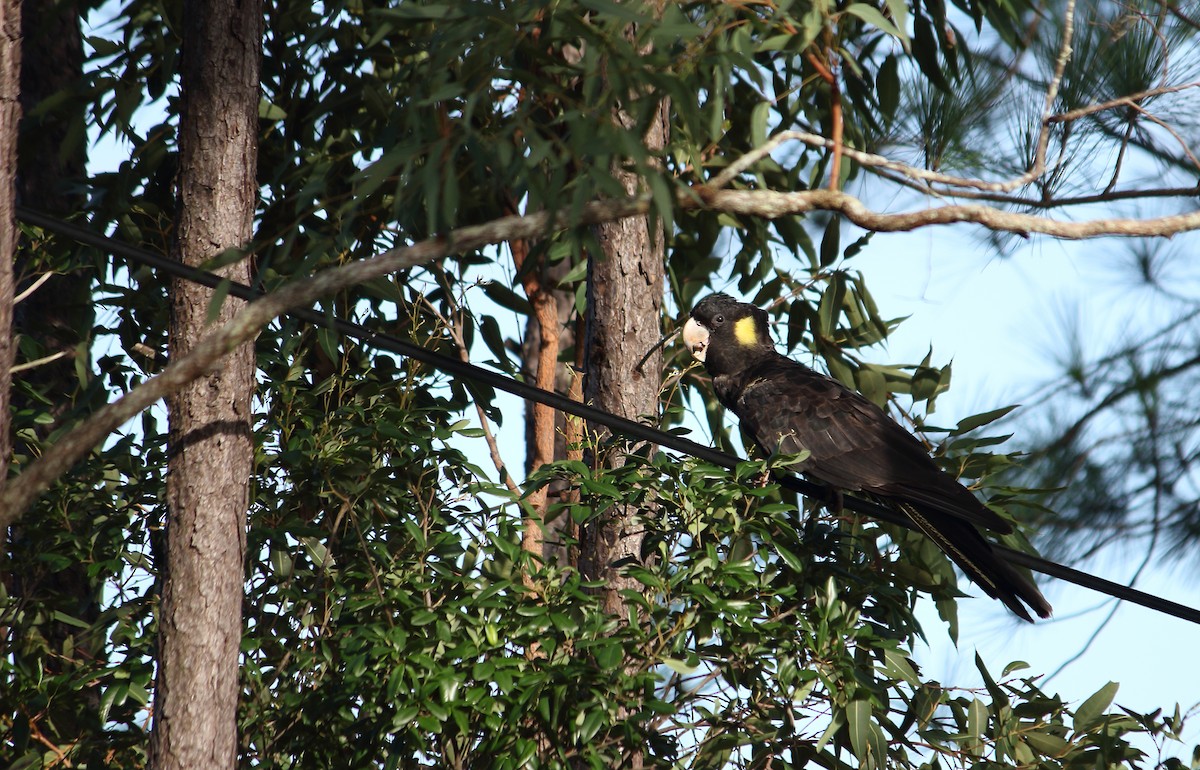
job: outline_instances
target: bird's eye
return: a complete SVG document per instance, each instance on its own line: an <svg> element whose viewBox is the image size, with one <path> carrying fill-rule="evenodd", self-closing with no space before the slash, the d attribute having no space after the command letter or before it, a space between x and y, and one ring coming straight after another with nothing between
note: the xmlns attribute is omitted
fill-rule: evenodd
<svg viewBox="0 0 1200 770"><path fill-rule="evenodd" d="M724 318L722 314L717 314L713 319L714 325L720 325L724 323Z"/></svg>

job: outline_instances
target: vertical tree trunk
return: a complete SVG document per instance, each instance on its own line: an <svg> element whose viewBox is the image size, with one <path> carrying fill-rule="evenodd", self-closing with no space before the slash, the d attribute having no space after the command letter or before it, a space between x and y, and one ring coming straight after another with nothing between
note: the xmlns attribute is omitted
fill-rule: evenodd
<svg viewBox="0 0 1200 770"><path fill-rule="evenodd" d="M657 418L663 356L657 351L640 371L637 367L641 359L659 340L664 281L665 247L663 231L644 216L597 226L594 231L601 253L591 255L588 269L583 388L585 403L630 419ZM621 591L641 589L639 581L624 574L621 564L640 561L644 529L638 519L654 515L652 506L620 505L611 508L579 530L579 570L586 579L601 581L602 603L607 613L622 620L631 616L631 608ZM664 99L643 139L650 151L662 149L667 141L669 104ZM613 172L630 196L645 189L640 176L614 165ZM623 752L619 765L637 770L645 765L641 746L628 746ZM610 467L618 467L626 461L621 452L608 452L596 460ZM620 109L611 118L630 128L634 123ZM589 434L602 440L608 431L589 425Z"/></svg>
<svg viewBox="0 0 1200 770"><path fill-rule="evenodd" d="M168 529L167 565L160 619L160 652L150 764L160 770L179 768L234 768L237 755L236 718L239 644L241 639L245 529L253 448L250 435L251 401L255 370L252 344L231 353L218 370L184 388L169 401ZM261 0L187 0L184 5L182 97L178 207L174 248L179 260L195 266L229 248L244 246L251 238L256 199L257 119L263 12ZM176 280L172 285L169 354L173 360L186 354L207 328L211 291ZM224 271L232 280L249 283L249 265L245 259ZM225 301L214 323L224 323L238 308L239 302Z"/></svg>
<svg viewBox="0 0 1200 770"><path fill-rule="evenodd" d="M657 351L640 372L636 369L641 357L659 341L665 258L663 233L657 227L652 231L645 216L596 227L596 236L603 253L590 259L587 290L588 309L586 333L584 401L601 409L635 420L647 415L657 416L662 359ZM607 613L622 620L631 614L622 590L640 590L639 581L622 573L621 563L640 561L644 529L638 518L653 515L651 510L630 504L612 508L580 530L579 568L585 579L603 581L602 603ZM667 135L666 104L645 138L650 148L662 148ZM628 748L620 766L636 769L643 767L644 757L639 747ZM640 180L636 175L618 171L628 194L639 192ZM610 467L619 467L625 460L620 452L610 452L597 459ZM591 434L602 438L607 432L591 427Z"/></svg>
<svg viewBox="0 0 1200 770"><path fill-rule="evenodd" d="M55 109L34 116L34 111L44 100L81 83L83 54L80 20L83 10L77 0L22 0L20 100L23 114L18 149L18 187L23 205L64 218L82 209L86 198L76 191L85 174L86 152L82 130L71 136L84 123L84 99L63 99ZM10 534L14 559L13 571L4 577L12 595L44 608L43 620L23 633L42 637L52 654L28 663L50 677L72 672L80 662L93 659L100 630L83 631L74 624L55 619L57 612L92 625L99 616L99 577L89 575L87 561L75 560L64 566L38 558L46 542L62 537L62 521L50 519L13 528ZM81 266L70 272L53 274L13 309L13 335L34 340L40 348L35 357L62 355L21 374L22 381L51 401L50 415L57 419L71 411L80 389L76 366L82 343L88 339L94 322L91 270ZM98 685L90 685L52 699L37 728L44 739L60 746L77 746L73 755L86 763L88 739L103 729L99 717L100 691ZM20 293L42 279L37 261L22 250L15 264L16 291ZM14 409L45 409L40 402L16 390L12 396ZM66 255L79 247L66 241L48 244ZM56 422L34 426L42 439L56 426ZM70 658L59 653L65 648L74 651ZM91 371L85 359L79 371Z"/></svg>
<svg viewBox="0 0 1200 770"><path fill-rule="evenodd" d="M0 490L5 483L12 450L10 410L11 368L14 361L12 326L13 298L13 271L17 242L17 224L15 214L18 129L21 116L19 97L21 41L20 0L0 0ZM0 574L7 574L7 533L0 527ZM0 654L8 655L12 629L0 626ZM12 710L18 704L4 703L0 718L15 719Z"/></svg>
<svg viewBox="0 0 1200 770"><path fill-rule="evenodd" d="M11 451L11 424L10 415L11 367L14 359L11 328L13 304L13 284L12 269L17 245L16 198L16 168L18 129L21 113L19 90L21 45L19 0L0 0L0 490L5 483ZM0 575L8 580L8 545L6 528L0 528ZM0 625L0 654L9 655L12 628ZM4 703L0 708L0 719L16 721L16 703Z"/></svg>
<svg viewBox="0 0 1200 770"><path fill-rule="evenodd" d="M557 287L557 283L570 267L568 259L549 266L540 264L526 272L523 284L534 313L527 320L522 350L522 374L541 388L568 395L576 376L570 367L559 362L560 356L575 347L574 325L570 323L574 307L573 291ZM569 441L566 414L543 405L526 402L525 431L526 455L525 469L527 474L548 463L568 458ZM546 511L568 485L564 482L555 481L530 496L530 503L543 519L535 524L528 521L523 546L545 562L566 564L570 555L564 545L564 538L573 537L572 523L566 515L545 521ZM523 243L511 245L514 255L523 254L518 268L524 263L529 248Z"/></svg>
<svg viewBox="0 0 1200 770"><path fill-rule="evenodd" d="M21 106L19 101L21 54L21 10L19 0L0 0L0 486L4 484L12 451L9 411L11 384L11 369L14 358L12 327L13 297L13 267L17 238L17 228L15 214L18 129L21 115Z"/></svg>
<svg viewBox="0 0 1200 770"><path fill-rule="evenodd" d="M657 415L662 357L657 352L639 373L636 368L639 361L659 340L664 280L664 238L660 229L651 230L647 217L635 217L596 227L595 233L603 253L594 256L589 264L587 293L588 309L586 336L584 402L633 420L646 415ZM625 616L625 602L619 591L636 587L636 581L622 576L614 566L623 560L640 557L642 534L635 520L641 512L634 506L618 507L581 531L580 569L587 578L605 581L604 603L608 611L618 616ZM665 102L644 140L652 150L664 147L668 133ZM631 172L616 170L630 196L641 191L640 178ZM602 461L616 466L624 460L614 453Z"/></svg>

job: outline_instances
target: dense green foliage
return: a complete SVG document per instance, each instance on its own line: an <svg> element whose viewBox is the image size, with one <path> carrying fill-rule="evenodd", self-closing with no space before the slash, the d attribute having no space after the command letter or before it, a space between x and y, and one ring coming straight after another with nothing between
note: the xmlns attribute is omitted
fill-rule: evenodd
<svg viewBox="0 0 1200 770"><path fill-rule="evenodd" d="M519 480L524 492L559 481L554 512L582 524L617 502L644 505L647 536L629 618L606 616L593 589L570 565L534 562L520 547L521 500L488 466L474 405L490 414L509 468L519 464L520 419L488 390L284 319L260 336L255 493L250 513L241 720L242 764L267 767L615 767L634 749L653 767L1152 767L1146 747L1175 739L1183 717L1114 710L1112 684L1080 704L1066 704L1017 663L976 660L987 686L975 692L929 681L908 656L923 633L913 613L918 591L932 596L950 634L957 635L955 572L924 537L815 506L756 482L764 463L748 462L735 473L616 442L631 458L620 470L565 460ZM671 235L667 267L670 304L682 310L707 288L730 289L773 309L785 344L876 401L902 408L920 428L951 373L932 360L884 366L876 349L897 322L877 308L853 257L871 244L830 215L767 219L675 209L675 193L706 180L781 128L832 134L838 111L848 146L911 152L930 168L969 173L982 166L1021 172L1032 160L1033 115L1012 144L987 143L1006 115L998 106L1043 91L1057 52L1059 7L1006 0L866 4L693 2L653 8L613 2L277 2L270 4L264 59L258 236L250 253L262 288L507 213L566 207L620 193L613 162L638 170L654 197L656 219ZM154 410L96 452L27 514L5 570L19 576L24 564L86 563L96 613L52 591L0 604L0 624L16 642L3 660L1 764L143 767L153 688L158 569L162 562L164 435ZM84 180L90 221L124 239L166 252L173 207L179 3L131 0L89 36L88 126L130 150L118 170ZM476 359L516 372L515 333L530 310L505 251L467 253L329 298L322 309L456 356L458 334ZM163 278L29 231L25 248L57 271L96 267L97 327L88 331L96 366L81 366L73 413L50 417L64 396L18 380L37 404L14 417L27 447L14 460L15 472L106 396L126 391L161 368L167 324ZM939 433L938 457L1011 517L1024 491L996 480L1014 461L978 432L998 411ZM738 178L733 187L800 190L826 186L834 160L830 149L788 146ZM703 408L713 436L730 444L727 425L692 369L665 386L657 424L677 427ZM1063 110L1145 88L1081 57L1063 88ZM561 285L582 299L590 233L569 230L532 243L535 260L569 265ZM643 130L663 98L671 102L671 141L657 157L642 145ZM79 629L61 648L38 634L47 616ZM1126 125L1095 121L1094 141L1123 136ZM65 708L89 716L71 727L45 721ZM865 168L842 158L841 183L863 180ZM1025 56L1034 62L1001 82L992 76ZM64 673L44 676L48 657L72 662ZM821 67L839 71L839 91L820 76ZM1054 184L1083 186L1062 167ZM1113 77L1077 82L1101 68ZM22 360L40 356L29 340Z"/></svg>

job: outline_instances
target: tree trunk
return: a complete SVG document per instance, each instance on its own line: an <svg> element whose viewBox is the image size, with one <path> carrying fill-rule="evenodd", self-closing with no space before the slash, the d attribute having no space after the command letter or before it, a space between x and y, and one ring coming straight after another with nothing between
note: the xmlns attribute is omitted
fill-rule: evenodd
<svg viewBox="0 0 1200 770"><path fill-rule="evenodd" d="M577 376L570 366L559 363L561 355L575 348L573 290L558 288L558 282L571 266L568 259L552 265L539 264L532 270L537 274L524 279L525 291L535 312L527 319L522 349L521 368L526 380L542 388L569 395ZM542 405L526 402L525 428L526 458L525 469L527 474L548 463L569 458L568 415ZM536 531L537 547L534 554L548 563L567 564L571 554L564 546L565 539L575 537L569 515L544 520L549 504L557 501L569 485L564 481L555 480L529 498L543 519ZM527 529L524 542L528 549L531 538Z"/></svg>
<svg viewBox="0 0 1200 770"><path fill-rule="evenodd" d="M19 0L0 0L0 490L5 483L12 449L10 409L11 369L14 359L12 328L13 292L13 268L17 243L17 224L15 214L18 129L21 116L21 106L19 101L21 52L21 10ZM0 654L9 655L10 628L4 627L0 629ZM7 541L0 550L0 573L7 573ZM0 715L7 720L13 717L9 709L18 705L6 703Z"/></svg>
<svg viewBox="0 0 1200 770"><path fill-rule="evenodd" d="M218 370L188 385L168 401L169 428L167 565L160 618L160 652L150 764L160 770L176 768L234 768L237 756L236 712L242 615L245 527L253 453L250 431L251 399L255 373L253 346L248 344L228 356ZM256 199L257 119L263 12L261 0L188 0L184 6L182 93L178 203L174 249L181 262L196 266L227 249L244 246L251 238ZM212 291L180 281L172 281L169 355L174 360L186 354L207 328ZM249 263L245 259L223 271L233 281L249 283ZM242 303L226 300L213 323L224 323Z"/></svg>
<svg viewBox="0 0 1200 770"><path fill-rule="evenodd" d="M21 106L19 101L21 54L21 10L19 0L0 0L0 487L6 478L12 450L9 410L11 386L11 370L14 358L12 327L13 297L13 269L17 239L17 228L15 214L18 128L21 116Z"/></svg>
<svg viewBox="0 0 1200 770"><path fill-rule="evenodd" d="M586 332L584 402L632 420L647 416L657 418L662 357L657 351L640 371L636 369L641 358L659 339L663 291L664 239L660 228L651 231L646 217L638 217L596 227L596 236L603 252L590 260L587 290L588 310ZM652 508L618 504L580 529L579 570L586 579L602 581L602 603L606 612L617 619L629 618L631 610L621 591L642 589L637 579L625 575L621 565L640 561L644 529L638 519L654 515ZM646 138L649 147L662 147L667 132L665 107ZM628 747L620 765L635 770L644 766L644 757L640 747ZM595 459L611 468L625 463L624 451L607 451ZM638 192L640 180L636 175L618 172L628 193ZM603 440L609 432L591 425L589 435Z"/></svg>
<svg viewBox="0 0 1200 770"><path fill-rule="evenodd" d="M23 0L20 91L22 117L18 155L18 186L22 205L64 218L82 209L87 199L76 191L85 175L86 153L83 133L71 134L83 124L85 102L81 99L63 99L55 109L33 116L34 109L53 95L78 86L82 76L83 47L79 23L83 10L76 1ZM40 438L45 438L72 409L80 389L76 356L86 356L78 371L89 372L85 342L89 338L94 320L91 270L85 266L51 276L34 287L42 278L40 260L22 250L15 263L16 292L34 289L13 310L13 335L34 341L38 347L28 358L58 357L20 374L24 385L45 396L55 422L33 426ZM46 543L61 540L63 523L52 518L11 528L13 567L4 577L13 597L43 608L42 621L21 633L42 638L52 654L28 663L48 677L71 673L81 662L93 659L100 631L54 619L58 612L91 625L99 618L99 577L89 575L87 561L75 560L63 567L40 558ZM73 755L85 763L91 755L79 749L103 728L99 718L100 688L95 683L52 699L37 727L43 739L59 746L77 746ZM14 409L45 410L41 402L16 390L12 395ZM79 247L70 242L56 241L42 246L57 250L65 263ZM70 658L58 652L72 649ZM20 454L29 454L17 442Z"/></svg>
<svg viewBox="0 0 1200 770"><path fill-rule="evenodd" d="M647 217L635 217L595 227L595 235L603 252L590 260L587 290L588 310L586 334L584 400L596 407L635 420L647 415L657 417L662 360L661 353L656 352L639 373L636 368L642 356L658 342L664 289L664 238L660 229L651 230ZM625 602L619 591L638 587L635 580L622 576L616 564L640 557L642 534L635 520L642 512L635 506L618 507L581 530L580 569L587 578L605 581L604 593L606 610L619 617L625 617ZM652 150L664 147L667 135L667 106L665 102L644 140ZM616 170L630 196L641 191L640 177L633 173ZM624 462L620 453L609 453L602 461L615 468ZM592 428L591 435L605 435L605 430Z"/></svg>
<svg viewBox="0 0 1200 770"><path fill-rule="evenodd" d="M661 351L656 351L640 370L637 364L659 341L664 285L665 241L661 227L642 216L596 226L594 231L601 253L591 255L588 266L584 366L584 402L634 421L647 416L657 422L662 363ZM641 583L624 574L623 564L640 562L645 529L638 520L654 515L653 505L615 505L579 530L579 570L586 579L601 582L602 605L608 614L623 621L634 613L621 591L640 591ZM664 99L643 139L651 152L664 148L668 135L669 103ZM641 177L614 164L613 172L630 196L644 190ZM642 747L633 745L624 749L619 765L637 770L645 765ZM627 455L622 451L602 452L595 461L610 467L621 467ZM609 432L597 426L589 426L588 435L603 442ZM612 117L631 129L633 121L619 110Z"/></svg>

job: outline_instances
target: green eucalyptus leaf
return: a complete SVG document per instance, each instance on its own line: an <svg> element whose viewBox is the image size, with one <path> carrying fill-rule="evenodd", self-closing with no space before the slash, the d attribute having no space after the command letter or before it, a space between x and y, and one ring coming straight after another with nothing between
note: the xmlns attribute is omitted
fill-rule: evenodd
<svg viewBox="0 0 1200 770"><path fill-rule="evenodd" d="M907 34L889 20L875 7L862 3L852 3L845 8L845 12L858 18L865 22L874 26L885 33L907 43Z"/></svg>
<svg viewBox="0 0 1200 770"><path fill-rule="evenodd" d="M1080 706L1075 709L1074 718L1075 730L1079 732L1091 729L1103 716L1112 703L1119 688L1119 684L1110 681L1086 699Z"/></svg>

